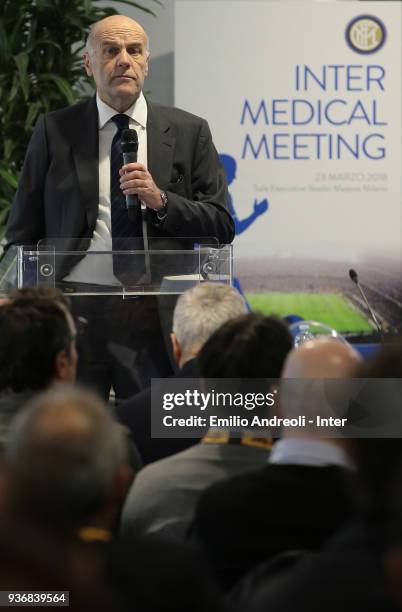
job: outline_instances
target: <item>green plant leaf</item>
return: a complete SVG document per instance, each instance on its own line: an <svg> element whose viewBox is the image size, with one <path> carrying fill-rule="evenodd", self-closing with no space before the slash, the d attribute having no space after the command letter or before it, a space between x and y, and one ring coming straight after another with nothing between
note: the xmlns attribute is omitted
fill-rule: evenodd
<svg viewBox="0 0 402 612"><path fill-rule="evenodd" d="M2 209L0 211L0 231L1 229L1 225L2 227L5 223L7 219L9 212L10 207L10 203L8 203L7 207L2 207Z"/></svg>
<svg viewBox="0 0 402 612"><path fill-rule="evenodd" d="M1 18L0 23L0 53L4 58L8 51L8 39L5 30L4 26L4 22Z"/></svg>
<svg viewBox="0 0 402 612"><path fill-rule="evenodd" d="M54 82L57 87L64 97L68 104L73 104L76 99L76 95L73 90L69 82L65 79L55 74L49 73L45 73L38 76L38 82L46 81L50 81Z"/></svg>
<svg viewBox="0 0 402 612"><path fill-rule="evenodd" d="M19 90L19 80L17 76L18 75L14 75L13 80L12 87L11 87L8 99L9 104L13 101L17 94Z"/></svg>
<svg viewBox="0 0 402 612"><path fill-rule="evenodd" d="M150 9L134 1L128 0L119 0L119 3L125 4L131 6L131 7L139 9L146 13L156 17L156 14ZM153 1L160 5L162 3L158 0Z"/></svg>
<svg viewBox="0 0 402 612"><path fill-rule="evenodd" d="M29 61L29 57L26 52L22 52L15 56L14 55L14 60L17 66L19 74L19 80L20 84L25 100L27 100L29 95L29 91L30 83L29 79L27 75L27 70Z"/></svg>
<svg viewBox="0 0 402 612"><path fill-rule="evenodd" d="M10 186L14 189L16 189L18 184L18 180L17 176L5 168L2 163L2 165L0 165L0 175L7 183Z"/></svg>
<svg viewBox="0 0 402 612"><path fill-rule="evenodd" d="M32 128L34 122L37 117L42 106L42 105L41 101L37 101L30 105L29 107L27 116L25 121L24 128L26 132L30 131Z"/></svg>
<svg viewBox="0 0 402 612"><path fill-rule="evenodd" d="M60 44L59 44L55 41L47 39L43 37L34 41L33 41L31 45L27 47L27 51L26 51L28 54L35 50L36 47L41 46L51 46L55 47L58 51L62 52L62 48Z"/></svg>

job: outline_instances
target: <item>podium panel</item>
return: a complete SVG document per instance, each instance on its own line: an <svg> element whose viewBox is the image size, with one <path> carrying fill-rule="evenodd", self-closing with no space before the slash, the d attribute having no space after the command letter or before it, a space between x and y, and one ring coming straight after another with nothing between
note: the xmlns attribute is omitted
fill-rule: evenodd
<svg viewBox="0 0 402 612"><path fill-rule="evenodd" d="M80 333L78 337L79 365L78 377L80 381L96 388L107 399L111 385L119 399L124 399L150 384L152 377L170 377L174 368L170 345L173 311L178 296L189 288L205 282L232 284L233 272L232 246L218 244L214 239L176 238L150 241L146 250L134 239L117 245L113 240L113 249L92 250L90 239L45 239L34 246L26 245L11 247L0 262L0 297L5 297L14 289L31 288L58 289L70 298L73 314Z"/></svg>
<svg viewBox="0 0 402 612"><path fill-rule="evenodd" d="M35 247L25 245L10 247L0 264L0 295L6 295L10 289L28 287L56 287L68 293L80 295L155 295L178 294L193 286L206 281L231 284L233 275L232 245L219 245L212 239L202 243L194 238L179 239L185 247L177 248L179 240L174 238L155 241L147 250L139 249L135 239L126 240L118 249L97 250L85 249L89 240L69 239L48 239L40 241ZM73 250L69 249L73 244L79 247Z"/></svg>

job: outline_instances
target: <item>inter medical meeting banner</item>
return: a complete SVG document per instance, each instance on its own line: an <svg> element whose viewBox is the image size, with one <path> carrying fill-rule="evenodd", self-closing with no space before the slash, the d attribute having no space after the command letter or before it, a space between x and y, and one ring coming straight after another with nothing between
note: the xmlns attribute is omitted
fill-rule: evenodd
<svg viewBox="0 0 402 612"><path fill-rule="evenodd" d="M401 3L391 2L320 2L177 0L175 6L175 105L206 118L228 177L231 210L236 222L235 273L252 306L269 313L294 314L328 324L344 334L368 333L373 329L365 305L349 276L349 269L355 269L385 330L402 328L401 119Z"/></svg>

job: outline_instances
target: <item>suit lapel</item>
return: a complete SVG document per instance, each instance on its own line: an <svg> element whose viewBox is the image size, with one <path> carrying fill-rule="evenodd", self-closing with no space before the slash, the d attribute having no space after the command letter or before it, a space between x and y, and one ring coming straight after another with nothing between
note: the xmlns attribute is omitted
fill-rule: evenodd
<svg viewBox="0 0 402 612"><path fill-rule="evenodd" d="M92 97L83 107L76 118L74 128L71 133L71 140L72 152L80 189L81 197L81 203L85 207L89 228L94 229L98 215L99 197L99 154L98 145L99 139L98 116L96 102L96 98Z"/></svg>
<svg viewBox="0 0 402 612"><path fill-rule="evenodd" d="M148 169L152 176L156 185L165 190L170 180L172 167L173 155L175 140L171 133L170 125L167 120L161 117L148 102L147 139Z"/></svg>
<svg viewBox="0 0 402 612"><path fill-rule="evenodd" d="M81 203L85 207L89 228L94 229L98 215L99 197L99 136L98 115L95 95L83 105L75 118L74 125L71 126L71 133L70 137L73 157L81 195ZM156 184L162 189L166 188L170 180L171 174L175 140L171 133L170 124L148 102L147 141L148 168Z"/></svg>

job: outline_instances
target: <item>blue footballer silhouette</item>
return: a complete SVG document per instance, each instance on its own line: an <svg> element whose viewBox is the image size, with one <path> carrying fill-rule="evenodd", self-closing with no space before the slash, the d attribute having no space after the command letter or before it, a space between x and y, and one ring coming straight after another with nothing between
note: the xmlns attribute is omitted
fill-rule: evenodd
<svg viewBox="0 0 402 612"><path fill-rule="evenodd" d="M243 233L249 226L253 224L256 219L267 211L269 207L269 203L266 197L262 201L254 200L253 210L250 215L241 220L238 217L234 208L232 196L229 191L229 208L235 224L235 231L236 235ZM219 157L221 162L224 167L227 177L229 187L236 177L237 164L235 159L231 156L227 154L220 154Z"/></svg>

